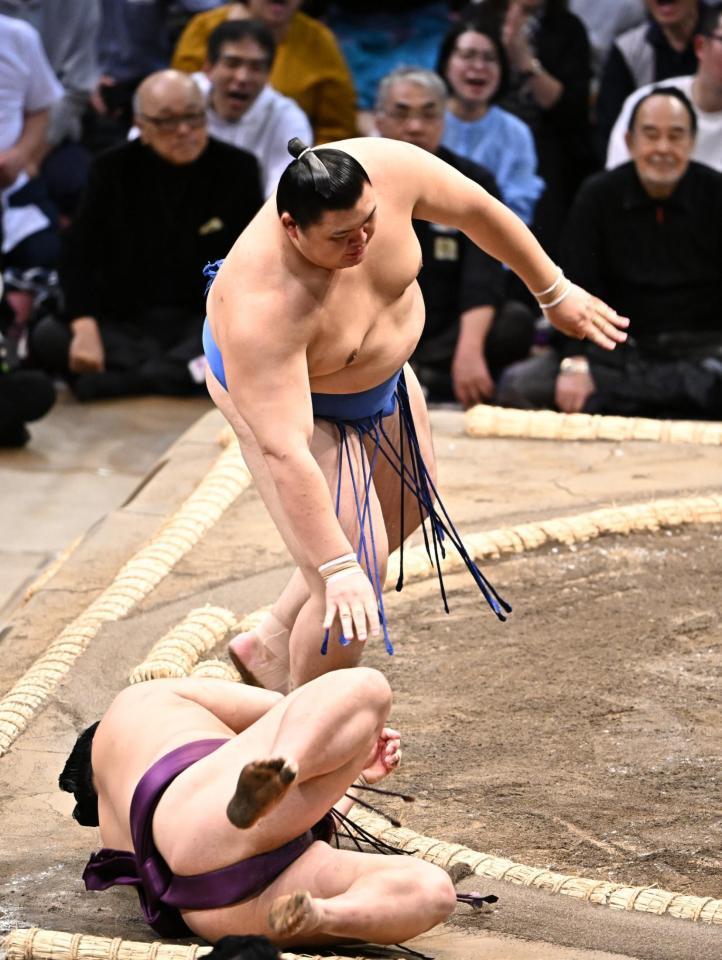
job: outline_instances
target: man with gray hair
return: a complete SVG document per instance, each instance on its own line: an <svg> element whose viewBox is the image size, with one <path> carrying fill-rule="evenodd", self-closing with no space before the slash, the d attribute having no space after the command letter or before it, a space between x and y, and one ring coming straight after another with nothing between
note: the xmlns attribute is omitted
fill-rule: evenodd
<svg viewBox="0 0 722 960"><path fill-rule="evenodd" d="M533 317L524 305L506 300L507 273L497 261L485 253L456 228L414 219L413 225L422 250L423 268L418 278L426 306L426 325L411 362L431 401L443 402L455 399L466 407L492 398L496 379L504 368L527 356L533 340ZM445 84L436 72L416 67L401 67L388 74L379 84L375 120L377 130L382 136L411 143L434 154L497 197L499 192L491 172L441 146L447 95Z"/></svg>

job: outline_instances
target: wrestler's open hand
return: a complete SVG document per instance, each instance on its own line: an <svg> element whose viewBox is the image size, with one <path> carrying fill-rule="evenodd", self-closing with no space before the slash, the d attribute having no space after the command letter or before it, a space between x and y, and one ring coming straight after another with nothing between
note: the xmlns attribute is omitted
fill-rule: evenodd
<svg viewBox="0 0 722 960"><path fill-rule="evenodd" d="M619 315L599 298L595 297L580 287L572 285L571 293L557 306L543 311L552 325L568 336L580 339L587 339L607 350L613 350L617 344L626 342L627 336L626 330L630 320Z"/></svg>
<svg viewBox="0 0 722 960"><path fill-rule="evenodd" d="M396 770L400 763L402 753L400 747L400 733L391 728L384 728L381 733L366 763L362 774L368 784L373 784L377 783Z"/></svg>
<svg viewBox="0 0 722 960"><path fill-rule="evenodd" d="M371 636L377 637L380 631L378 610L376 596L369 580L362 570L346 574L332 576L326 583L325 595L326 603L326 611L322 627L327 630L333 625L335 618L339 618L344 638L349 643L355 635L360 641L366 641L370 628Z"/></svg>

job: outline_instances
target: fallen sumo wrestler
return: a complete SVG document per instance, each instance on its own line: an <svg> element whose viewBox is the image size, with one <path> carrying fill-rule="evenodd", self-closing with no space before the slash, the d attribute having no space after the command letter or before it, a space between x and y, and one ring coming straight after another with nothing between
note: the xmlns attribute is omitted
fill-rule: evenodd
<svg viewBox="0 0 722 960"><path fill-rule="evenodd" d="M483 249L511 267L529 287L552 324L571 336L588 338L608 350L626 339L627 320L565 278L519 219L484 190L428 152L396 140L361 138L315 149L293 139L288 145L294 159L281 177L274 201L267 202L220 264L208 265L208 314L203 333L209 394L234 429L254 483L298 568L265 619L255 630L234 637L228 650L246 681L284 692L330 670L358 664L366 638L383 632L388 653L393 652L381 596L388 554L421 524L430 561L437 567L444 607L449 610L439 564L448 541L455 547L495 615L502 621L511 609L476 568L439 497L428 414L420 386L408 363L424 324L424 305L416 278L421 266L412 217L455 226ZM397 588L403 584L403 560Z"/></svg>
<svg viewBox="0 0 722 960"><path fill-rule="evenodd" d="M265 936L278 945L315 944L352 940L389 944L412 938L447 918L458 901L450 879L441 868L410 856L361 852L366 835L356 836L346 815L361 788L379 782L399 765L401 754L399 733L385 726L391 705L391 691L385 678L373 669L353 668L314 679L288 696L231 682L188 679L151 681L122 690L103 717L80 736L59 779L61 789L76 795L75 819L83 825L99 826L103 848L91 856L83 875L87 890L100 891L117 884L136 887L145 919L161 937L200 936L212 942L231 935ZM463 893L458 899L476 906L497 898ZM345 834L357 849L340 849L332 844Z"/></svg>

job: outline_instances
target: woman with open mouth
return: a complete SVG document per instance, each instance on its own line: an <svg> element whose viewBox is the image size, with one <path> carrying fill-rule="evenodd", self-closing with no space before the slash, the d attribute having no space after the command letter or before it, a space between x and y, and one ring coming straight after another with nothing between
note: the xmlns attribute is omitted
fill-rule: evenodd
<svg viewBox="0 0 722 960"><path fill-rule="evenodd" d="M441 46L437 68L450 90L443 145L454 152L486 167L495 177L504 202L527 224L531 223L536 203L544 189L544 182L537 174L537 158L532 133L524 122L498 106L496 102L505 92L508 74L507 58L497 29L480 21L473 24L460 23L448 33Z"/></svg>

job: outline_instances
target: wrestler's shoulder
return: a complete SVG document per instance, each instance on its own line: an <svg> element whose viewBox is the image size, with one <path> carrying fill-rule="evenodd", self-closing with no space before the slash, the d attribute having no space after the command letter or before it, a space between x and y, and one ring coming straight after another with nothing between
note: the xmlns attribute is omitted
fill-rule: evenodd
<svg viewBox="0 0 722 960"><path fill-rule="evenodd" d="M370 163L377 163L385 165L396 161L401 165L406 165L415 159L423 161L427 151L408 143L383 137L357 137L324 144L318 149L331 148L342 150L354 157L363 165ZM404 166L408 173L408 167Z"/></svg>

